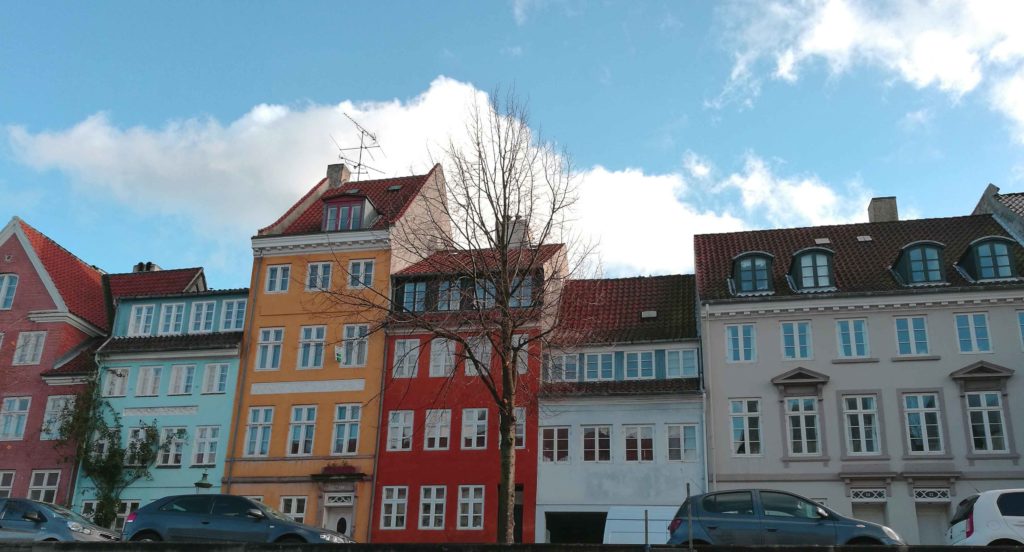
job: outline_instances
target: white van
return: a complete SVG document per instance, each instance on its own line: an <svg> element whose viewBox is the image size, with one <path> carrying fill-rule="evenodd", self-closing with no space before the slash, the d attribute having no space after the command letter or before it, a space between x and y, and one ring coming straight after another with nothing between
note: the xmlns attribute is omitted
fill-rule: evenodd
<svg viewBox="0 0 1024 552"><path fill-rule="evenodd" d="M1024 488L986 491L966 498L960 502L951 520L947 536L947 544L962 546L1019 546L1024 544Z"/></svg>

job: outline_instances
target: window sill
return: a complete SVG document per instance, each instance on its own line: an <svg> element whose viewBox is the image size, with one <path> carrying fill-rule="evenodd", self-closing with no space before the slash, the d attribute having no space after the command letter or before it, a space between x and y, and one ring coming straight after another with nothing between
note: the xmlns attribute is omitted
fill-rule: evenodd
<svg viewBox="0 0 1024 552"><path fill-rule="evenodd" d="M1009 452L999 452L990 454L980 453L971 453L965 456L969 461L985 460L1012 460L1015 464L1020 458L1020 454Z"/></svg>
<svg viewBox="0 0 1024 552"><path fill-rule="evenodd" d="M904 461L921 461L944 460L952 460L953 456L950 454L928 454L908 455L904 455L903 458Z"/></svg>
<svg viewBox="0 0 1024 552"><path fill-rule="evenodd" d="M941 356L937 355L906 355L900 356L891 357L891 362L901 362L924 361L936 361L941 360Z"/></svg>
<svg viewBox="0 0 1024 552"><path fill-rule="evenodd" d="M830 460L830 458L826 456L783 456L781 459L784 464L787 464L793 462L817 462L827 464Z"/></svg>
<svg viewBox="0 0 1024 552"><path fill-rule="evenodd" d="M876 454L878 455L844 455L839 458L843 462L855 462L878 461L890 461L890 456L888 455Z"/></svg>
<svg viewBox="0 0 1024 552"><path fill-rule="evenodd" d="M155 469L165 470L170 469L179 469L183 466L179 465L159 465L155 466Z"/></svg>
<svg viewBox="0 0 1024 552"><path fill-rule="evenodd" d="M880 362L878 358L872 357L857 357L853 358L838 358L832 359L831 364L846 364L869 363L876 363Z"/></svg>

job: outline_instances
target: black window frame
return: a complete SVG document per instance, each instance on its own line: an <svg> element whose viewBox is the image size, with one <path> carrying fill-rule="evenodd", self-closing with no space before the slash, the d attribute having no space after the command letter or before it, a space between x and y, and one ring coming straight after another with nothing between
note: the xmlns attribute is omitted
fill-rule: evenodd
<svg viewBox="0 0 1024 552"><path fill-rule="evenodd" d="M1010 240L998 238L988 238L976 242L971 245L971 259L973 267L973 276L975 280L980 281L1001 280L1016 277L1015 262ZM985 276L981 273L984 268L982 266L982 248L990 248L993 264L991 268L996 272L991 276ZM998 273L1001 266L998 261L1001 255L996 253L995 248L998 244L1005 248L1006 265L1005 266L1010 274L1002 275Z"/></svg>
<svg viewBox="0 0 1024 552"><path fill-rule="evenodd" d="M947 282L944 265L944 245L936 242L916 242L906 245L902 250L896 267L903 282L907 285L918 285L939 284ZM934 251L936 267L930 269L928 255L929 251ZM921 260L915 261L912 257L915 252L921 252ZM915 272L924 274L925 278L920 280L914 278ZM922 263L921 270L915 271L914 262ZM932 272L937 272L938 278L933 280L930 276Z"/></svg>
<svg viewBox="0 0 1024 552"><path fill-rule="evenodd" d="M810 248L799 251L795 254L791 265L790 276L794 287L798 290L809 290L832 289L836 287L834 252L828 249L822 248ZM827 285L822 285L818 284L821 277L818 270L819 266L817 262L813 262L810 266L812 273L812 277L814 284L809 286L804 285L803 261L804 257L821 255L826 258L826 265L828 281Z"/></svg>
<svg viewBox="0 0 1024 552"><path fill-rule="evenodd" d="M733 262L733 281L736 293L743 294L764 293L773 292L773 286L772 269L773 267L773 257L769 254L758 252L747 252L736 257ZM760 260L764 262L763 272L764 280L764 288L758 288L758 273L762 271L756 267L756 262ZM744 273L750 274L751 289L745 289L744 287ZM743 263L750 261L750 267L744 268Z"/></svg>

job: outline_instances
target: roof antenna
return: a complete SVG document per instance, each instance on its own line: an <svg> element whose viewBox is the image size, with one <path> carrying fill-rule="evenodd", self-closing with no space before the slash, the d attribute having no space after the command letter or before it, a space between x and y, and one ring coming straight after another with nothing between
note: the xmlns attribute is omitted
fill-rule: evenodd
<svg viewBox="0 0 1024 552"><path fill-rule="evenodd" d="M372 150L377 149L383 154L383 150L378 141L376 135L363 127L350 116L346 113L343 113L348 120L354 125L359 132L360 143L358 147L350 147L344 148L340 146L333 136L331 137L339 151L338 159L351 166L355 181L359 181L363 174L369 174L368 171L373 171L384 175L384 171L363 163L363 158L364 150L371 161L376 162L373 156ZM353 152L358 151L354 160L351 154L345 152Z"/></svg>

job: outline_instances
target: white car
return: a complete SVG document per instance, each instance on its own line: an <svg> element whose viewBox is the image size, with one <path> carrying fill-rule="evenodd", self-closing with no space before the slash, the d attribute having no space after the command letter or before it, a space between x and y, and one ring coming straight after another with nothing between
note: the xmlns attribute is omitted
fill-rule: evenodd
<svg viewBox="0 0 1024 552"><path fill-rule="evenodd" d="M1024 489L989 490L966 498L960 502L950 524L947 534L947 544L960 546L987 546L991 545L1020 546L1024 543Z"/></svg>

